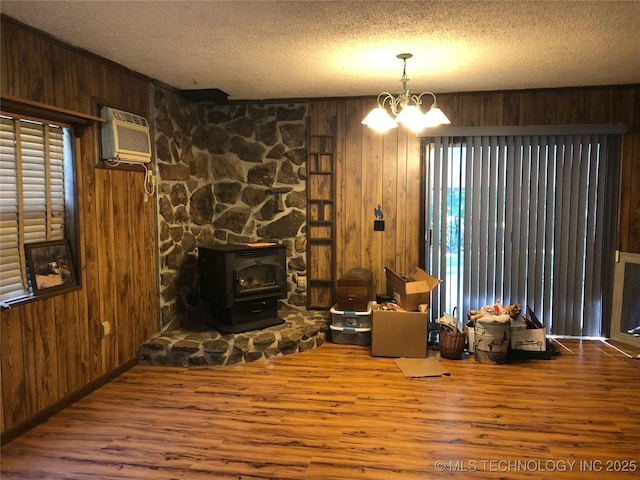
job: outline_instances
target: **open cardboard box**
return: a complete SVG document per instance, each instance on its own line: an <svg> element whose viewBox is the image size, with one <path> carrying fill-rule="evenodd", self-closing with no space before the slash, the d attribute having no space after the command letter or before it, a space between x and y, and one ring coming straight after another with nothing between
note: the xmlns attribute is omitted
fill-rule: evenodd
<svg viewBox="0 0 640 480"><path fill-rule="evenodd" d="M510 339L511 349L514 350L541 352L546 351L546 328L539 328L537 329L512 329Z"/></svg>
<svg viewBox="0 0 640 480"><path fill-rule="evenodd" d="M423 358L427 357L428 318L426 313L420 312L398 311L391 311L381 310L379 304L372 304L372 327L371 356Z"/></svg>
<svg viewBox="0 0 640 480"><path fill-rule="evenodd" d="M396 303L405 309L411 311L419 309L418 305L429 305L430 301L430 293L440 282L440 280L430 275L421 268L416 266L405 276L399 275L389 268L385 266L387 293L393 297Z"/></svg>

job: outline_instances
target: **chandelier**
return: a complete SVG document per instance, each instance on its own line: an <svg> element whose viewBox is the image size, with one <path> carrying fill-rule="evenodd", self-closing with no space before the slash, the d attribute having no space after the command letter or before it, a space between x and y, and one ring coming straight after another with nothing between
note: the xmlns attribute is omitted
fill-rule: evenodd
<svg viewBox="0 0 640 480"><path fill-rule="evenodd" d="M401 124L413 131L418 132L425 128L452 123L438 106L435 94L431 92L425 92L418 95L411 94L407 88L406 61L414 55L407 53L401 53L396 56L403 61L402 88L395 97L387 92L382 92L377 99L377 106L362 120L362 124L378 131L384 132ZM422 98L425 94L433 97L433 102L429 110L424 115L421 110ZM385 109L387 103L395 119Z"/></svg>

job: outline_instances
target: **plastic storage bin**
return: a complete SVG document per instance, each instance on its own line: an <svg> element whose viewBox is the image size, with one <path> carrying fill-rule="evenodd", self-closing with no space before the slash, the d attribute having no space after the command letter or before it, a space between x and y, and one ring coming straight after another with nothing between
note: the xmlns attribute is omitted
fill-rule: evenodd
<svg viewBox="0 0 640 480"><path fill-rule="evenodd" d="M369 302L366 311L343 311L337 309L337 304L330 309L332 316L332 325L338 327L363 328L371 328L371 317L372 311L371 302Z"/></svg>
<svg viewBox="0 0 640 480"><path fill-rule="evenodd" d="M330 326L331 332L332 343L344 344L363 345L371 345L371 328L340 327L332 325Z"/></svg>

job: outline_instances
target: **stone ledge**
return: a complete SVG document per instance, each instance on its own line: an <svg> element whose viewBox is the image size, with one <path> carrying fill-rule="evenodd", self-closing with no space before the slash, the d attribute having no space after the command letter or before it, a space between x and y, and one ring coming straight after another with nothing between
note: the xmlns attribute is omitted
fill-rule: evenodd
<svg viewBox="0 0 640 480"><path fill-rule="evenodd" d="M324 344L331 321L330 311L309 311L280 304L278 314L284 320L283 324L262 329L234 334L223 334L210 327L202 328L201 330L178 328L152 338L141 345L138 351L138 363L142 365L173 366L185 367L198 366L230 365L310 350Z"/></svg>

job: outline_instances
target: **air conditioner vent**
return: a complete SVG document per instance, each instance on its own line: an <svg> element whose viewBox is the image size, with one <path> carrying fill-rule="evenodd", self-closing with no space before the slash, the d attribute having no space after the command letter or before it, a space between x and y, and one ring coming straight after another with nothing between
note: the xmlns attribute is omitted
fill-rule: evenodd
<svg viewBox="0 0 640 480"><path fill-rule="evenodd" d="M115 161L126 163L149 163L151 159L151 145L149 124L145 118L136 114L104 106L101 110L101 115L106 121L102 126L101 136L102 142L102 160Z"/></svg>

